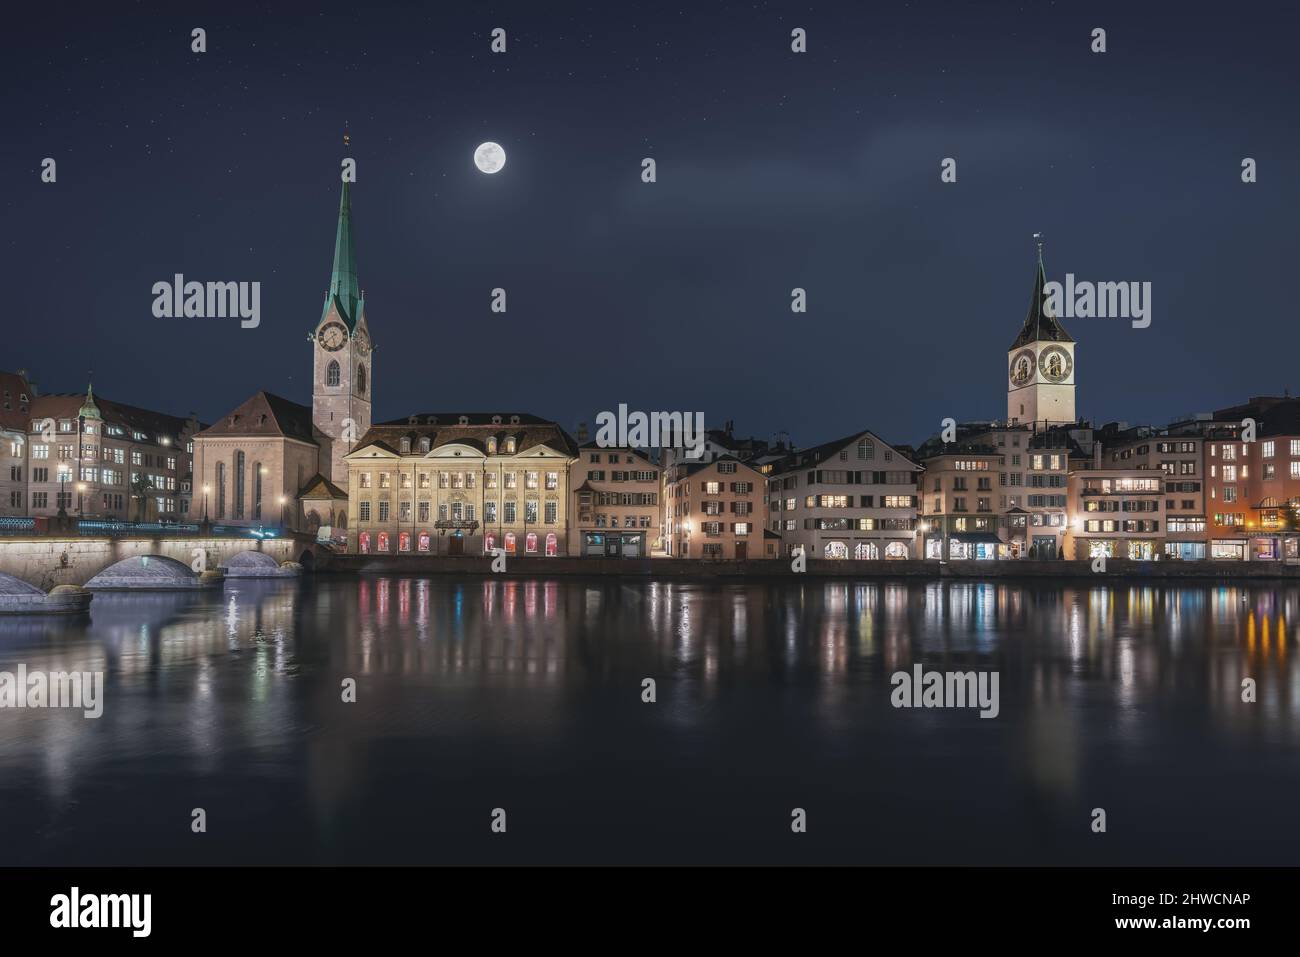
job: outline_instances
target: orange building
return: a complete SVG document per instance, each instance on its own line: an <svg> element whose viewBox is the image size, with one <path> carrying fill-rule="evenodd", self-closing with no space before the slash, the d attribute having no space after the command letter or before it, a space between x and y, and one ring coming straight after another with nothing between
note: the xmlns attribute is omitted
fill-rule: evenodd
<svg viewBox="0 0 1300 957"><path fill-rule="evenodd" d="M706 464L680 464L673 466L665 480L665 495L669 525L664 531L668 553L671 557L729 559L777 558L779 540L764 533L768 522L765 477L747 463L728 455Z"/></svg>

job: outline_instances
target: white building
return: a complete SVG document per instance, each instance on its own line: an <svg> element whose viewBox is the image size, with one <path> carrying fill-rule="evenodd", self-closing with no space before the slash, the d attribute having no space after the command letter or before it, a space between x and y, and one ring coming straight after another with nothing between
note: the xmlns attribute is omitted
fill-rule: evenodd
<svg viewBox="0 0 1300 957"><path fill-rule="evenodd" d="M802 546L807 557L845 559L901 559L915 557L918 466L872 432L862 431L806 450L793 452L772 463L767 478L770 529L780 534L786 555Z"/></svg>

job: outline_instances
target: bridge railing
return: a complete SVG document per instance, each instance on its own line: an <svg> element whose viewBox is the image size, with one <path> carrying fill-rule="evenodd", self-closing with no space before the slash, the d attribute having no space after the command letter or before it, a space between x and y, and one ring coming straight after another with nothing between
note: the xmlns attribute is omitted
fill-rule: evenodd
<svg viewBox="0 0 1300 957"><path fill-rule="evenodd" d="M65 526L58 518L45 518L0 516L0 536L20 537L76 535L90 537L166 536L171 537L200 536L269 539L283 538L295 534L291 530L278 526L243 526L215 524L206 527L195 523L132 522L107 519L69 519Z"/></svg>
<svg viewBox="0 0 1300 957"><path fill-rule="evenodd" d="M16 517L5 516L0 518L0 536L28 536L36 534L36 520L32 518Z"/></svg>

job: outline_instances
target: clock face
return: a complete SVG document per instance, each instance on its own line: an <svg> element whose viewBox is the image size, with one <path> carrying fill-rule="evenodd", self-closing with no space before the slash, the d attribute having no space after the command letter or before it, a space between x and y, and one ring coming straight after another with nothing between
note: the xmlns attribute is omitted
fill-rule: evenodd
<svg viewBox="0 0 1300 957"><path fill-rule="evenodd" d="M1024 349L1015 355L1012 359L1009 371L1010 381L1015 384L1027 384L1033 376L1035 365L1035 358L1031 349Z"/></svg>
<svg viewBox="0 0 1300 957"><path fill-rule="evenodd" d="M339 351L347 341L347 330L341 323L331 322L322 328L318 334L318 341L323 348L330 352Z"/></svg>
<svg viewBox="0 0 1300 957"><path fill-rule="evenodd" d="M1072 360L1068 352L1059 346L1053 346L1044 350L1039 357L1039 366L1043 376L1048 382L1059 383L1064 381L1070 376L1072 369Z"/></svg>

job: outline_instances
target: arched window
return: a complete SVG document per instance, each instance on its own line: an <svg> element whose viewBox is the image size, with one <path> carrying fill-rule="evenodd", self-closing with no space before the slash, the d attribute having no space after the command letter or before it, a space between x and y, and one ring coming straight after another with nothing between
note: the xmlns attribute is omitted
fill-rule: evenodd
<svg viewBox="0 0 1300 957"><path fill-rule="evenodd" d="M357 372L357 394L363 396L366 394L366 371L364 365L359 365Z"/></svg>
<svg viewBox="0 0 1300 957"><path fill-rule="evenodd" d="M514 455L516 448L515 437L507 437L505 449L507 454Z"/></svg>
<svg viewBox="0 0 1300 957"><path fill-rule="evenodd" d="M263 480L262 472L264 471L260 462L254 462L253 468L254 490L253 519L260 521L262 518Z"/></svg>
<svg viewBox="0 0 1300 957"><path fill-rule="evenodd" d="M824 551L826 559L846 559L848 555L847 545L843 542L839 541L831 541L826 543Z"/></svg>
<svg viewBox="0 0 1300 957"><path fill-rule="evenodd" d="M879 557L879 550L877 544L870 542L860 542L855 547L855 558L858 560L877 560Z"/></svg>
<svg viewBox="0 0 1300 957"><path fill-rule="evenodd" d="M419 446L419 451L422 453L428 453L430 450L430 439L427 435L420 439Z"/></svg>
<svg viewBox="0 0 1300 957"><path fill-rule="evenodd" d="M234 470L234 482L233 511L234 517L238 519L244 517L245 480L245 455L243 451L237 451L235 455Z"/></svg>
<svg viewBox="0 0 1300 957"><path fill-rule="evenodd" d="M495 455L497 451L497 441L495 437L489 437L487 440L487 455Z"/></svg>
<svg viewBox="0 0 1300 957"><path fill-rule="evenodd" d="M336 387L340 385L341 381L341 373L340 366L337 360L331 360L327 368L327 386Z"/></svg>
<svg viewBox="0 0 1300 957"><path fill-rule="evenodd" d="M224 462L218 462L216 466L216 514L218 518L225 518L225 511L226 473L226 467Z"/></svg>
<svg viewBox="0 0 1300 957"><path fill-rule="evenodd" d="M907 544L897 541L886 544L885 555L886 559L893 560L908 559L908 549Z"/></svg>

